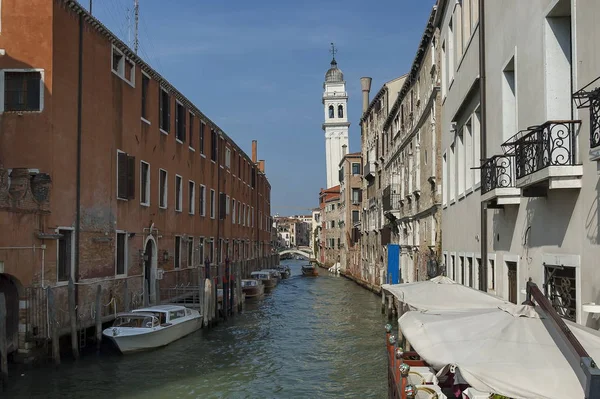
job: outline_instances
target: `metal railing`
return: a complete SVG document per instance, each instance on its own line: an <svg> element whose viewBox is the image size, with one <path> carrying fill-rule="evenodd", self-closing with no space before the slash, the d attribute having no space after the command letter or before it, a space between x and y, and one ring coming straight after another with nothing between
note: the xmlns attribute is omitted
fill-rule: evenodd
<svg viewBox="0 0 600 399"><path fill-rule="evenodd" d="M486 161L481 167L482 195L497 188L504 188L515 187L515 155L496 155L486 160Z"/></svg>
<svg viewBox="0 0 600 399"><path fill-rule="evenodd" d="M399 187L390 185L384 189L383 193L382 202L383 211L389 211L396 210L400 209L400 202L402 199L400 192Z"/></svg>
<svg viewBox="0 0 600 399"><path fill-rule="evenodd" d="M539 126L533 126L519 132L502 145L505 149L506 155L515 155L515 174L517 179L522 178L550 166L562 166L577 165L576 148L577 128L582 122L578 120L564 120L562 121L549 121Z"/></svg>

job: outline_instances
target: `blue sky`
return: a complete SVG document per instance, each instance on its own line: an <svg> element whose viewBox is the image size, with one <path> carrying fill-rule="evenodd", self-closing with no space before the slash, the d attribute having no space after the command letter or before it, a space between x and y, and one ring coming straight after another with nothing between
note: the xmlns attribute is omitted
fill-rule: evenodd
<svg viewBox="0 0 600 399"><path fill-rule="evenodd" d="M321 102L323 80L331 59L330 42L334 42L339 51L336 55L339 68L343 71L349 95L350 152L360 151L360 132L359 121L361 110L360 76L373 77L371 97L377 92L383 83L404 74L411 65L428 16L436 0L382 0L370 3L356 0L340 1L306 0L302 1L244 0L216 1L181 0L140 0L140 55L183 93L214 121L250 155L251 140L258 139L258 158L266 161L266 172L272 186L272 213L286 215L304 213L317 206L319 189L326 186L324 133L321 128L324 115ZM93 14L122 39L131 44L127 18L128 10L133 28L133 0L93 0ZM78 0L87 7L90 0Z"/></svg>

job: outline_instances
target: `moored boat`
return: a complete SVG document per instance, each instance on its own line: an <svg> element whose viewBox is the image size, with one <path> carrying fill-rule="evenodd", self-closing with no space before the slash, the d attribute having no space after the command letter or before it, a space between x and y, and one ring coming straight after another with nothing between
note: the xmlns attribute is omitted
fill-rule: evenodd
<svg viewBox="0 0 600 399"><path fill-rule="evenodd" d="M302 274L305 276L318 276L318 271L315 265L311 263L311 264L306 265L302 265Z"/></svg>
<svg viewBox="0 0 600 399"><path fill-rule="evenodd" d="M291 275L291 270L289 266L285 265L278 265L276 269L280 272L282 279L286 279L290 277Z"/></svg>
<svg viewBox="0 0 600 399"><path fill-rule="evenodd" d="M118 314L112 327L103 330L103 335L112 340L123 354L147 350L166 346L172 342L192 333L201 328L202 318L198 311L177 305L160 305L134 310L130 312Z"/></svg>
<svg viewBox="0 0 600 399"><path fill-rule="evenodd" d="M270 277L274 278L278 282L282 279L282 275L281 274L278 270L274 269L264 269L260 271L267 272L272 276Z"/></svg>
<svg viewBox="0 0 600 399"><path fill-rule="evenodd" d="M263 296L264 294L265 287L261 280L253 279L243 279L241 283L243 293L245 294L246 300L251 300L259 298Z"/></svg>
<svg viewBox="0 0 600 399"><path fill-rule="evenodd" d="M263 284L265 289L265 292L273 290L276 286L278 281L274 278L272 278L270 273L265 271L256 271L251 273L251 277L254 279L260 280Z"/></svg>

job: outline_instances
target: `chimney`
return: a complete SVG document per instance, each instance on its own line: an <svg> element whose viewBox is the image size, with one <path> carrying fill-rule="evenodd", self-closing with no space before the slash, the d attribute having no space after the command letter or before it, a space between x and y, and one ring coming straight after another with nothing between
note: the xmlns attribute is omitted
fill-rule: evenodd
<svg viewBox="0 0 600 399"><path fill-rule="evenodd" d="M258 163L258 168L260 172L264 173L265 171L265 161L263 160L259 160Z"/></svg>
<svg viewBox="0 0 600 399"><path fill-rule="evenodd" d="M371 87L372 78L368 77L363 77L359 80L361 80L361 88L363 96L363 105L362 110L363 114L365 113L369 105L369 94Z"/></svg>
<svg viewBox="0 0 600 399"><path fill-rule="evenodd" d="M252 162L255 163L257 162L257 140L252 140Z"/></svg>
<svg viewBox="0 0 600 399"><path fill-rule="evenodd" d="M345 143L342 147L342 158L346 156L347 154L347 146Z"/></svg>

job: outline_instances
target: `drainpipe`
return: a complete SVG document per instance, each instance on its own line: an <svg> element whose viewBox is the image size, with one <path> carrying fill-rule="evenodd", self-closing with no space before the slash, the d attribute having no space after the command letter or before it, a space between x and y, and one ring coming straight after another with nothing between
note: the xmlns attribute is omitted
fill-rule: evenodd
<svg viewBox="0 0 600 399"><path fill-rule="evenodd" d="M75 235L75 272L73 278L74 283L78 280L80 252L80 231L81 209L81 152L82 130L82 94L83 72L83 16L82 12L79 16L79 40L78 63L78 83L77 106L77 154L76 177L76 212ZM77 285L75 285L75 298L77 304L78 298L78 292Z"/></svg>
<svg viewBox="0 0 600 399"><path fill-rule="evenodd" d="M486 159L487 139L486 95L485 48L485 17L484 0L479 0L479 61L480 83L480 112L481 116L480 137L480 159ZM480 290L487 292L488 284L488 262L487 233L488 226L487 221L487 205L482 201L480 205L481 225L480 239L481 253L481 265L479 287Z"/></svg>

